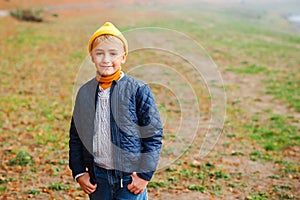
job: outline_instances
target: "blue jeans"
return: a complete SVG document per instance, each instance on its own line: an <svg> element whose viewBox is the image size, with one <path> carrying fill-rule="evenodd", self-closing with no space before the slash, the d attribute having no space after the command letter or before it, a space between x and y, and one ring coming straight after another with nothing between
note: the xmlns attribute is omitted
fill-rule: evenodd
<svg viewBox="0 0 300 200"><path fill-rule="evenodd" d="M148 200L148 196L146 188L142 194L135 195L133 192L132 194L127 188L127 185L131 183L132 179L130 175L123 177L122 186L124 187L121 187L121 182L120 178L116 177L115 172L114 170L107 170L103 168L96 166L95 165L94 169L96 177L97 187L96 191L88 196L91 198L89 199L94 200Z"/></svg>

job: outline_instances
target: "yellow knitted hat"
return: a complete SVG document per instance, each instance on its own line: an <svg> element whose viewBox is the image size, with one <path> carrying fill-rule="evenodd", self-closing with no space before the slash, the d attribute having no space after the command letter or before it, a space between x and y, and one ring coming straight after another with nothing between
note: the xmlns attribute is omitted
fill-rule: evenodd
<svg viewBox="0 0 300 200"><path fill-rule="evenodd" d="M110 22L107 22L99 28L91 37L88 44L88 49L90 53L92 50L92 45L94 40L98 37L102 35L103 35L107 34L112 35L118 38L123 42L125 49L125 53L127 56L128 52L128 46L127 41L120 31Z"/></svg>

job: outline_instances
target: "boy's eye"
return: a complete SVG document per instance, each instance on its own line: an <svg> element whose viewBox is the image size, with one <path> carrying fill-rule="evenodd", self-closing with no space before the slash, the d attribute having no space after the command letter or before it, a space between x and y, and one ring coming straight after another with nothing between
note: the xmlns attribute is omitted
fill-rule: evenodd
<svg viewBox="0 0 300 200"><path fill-rule="evenodd" d="M95 54L98 56L102 55L104 54L99 52Z"/></svg>
<svg viewBox="0 0 300 200"><path fill-rule="evenodd" d="M111 53L112 56L116 56L118 54L116 53Z"/></svg>

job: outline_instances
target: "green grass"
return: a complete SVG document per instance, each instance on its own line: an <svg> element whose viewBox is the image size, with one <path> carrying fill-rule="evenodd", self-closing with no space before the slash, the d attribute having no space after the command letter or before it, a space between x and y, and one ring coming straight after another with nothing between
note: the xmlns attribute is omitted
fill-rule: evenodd
<svg viewBox="0 0 300 200"><path fill-rule="evenodd" d="M274 69L268 69L273 67L272 66L268 67L254 64L250 64L246 61L242 61L242 65L233 67L234 66L228 66L225 70L233 72L237 74L246 74L251 75L262 74L266 76L260 81L265 84L266 88L265 93L273 95L275 100L276 99L280 100L287 104L298 112L300 112L300 95L299 91L300 85L299 71L293 72L286 72L285 69L280 70Z"/></svg>
<svg viewBox="0 0 300 200"><path fill-rule="evenodd" d="M254 150L256 151L251 151L250 154L250 158L252 161L256 161L260 159L263 160L269 161L273 161L275 160L273 155L272 155L265 153L262 152L258 150Z"/></svg>
<svg viewBox="0 0 300 200"><path fill-rule="evenodd" d="M53 183L52 185L48 186L48 189L51 190L60 191L64 190L68 190L69 188L70 187L66 185L61 183Z"/></svg>
<svg viewBox="0 0 300 200"><path fill-rule="evenodd" d="M263 145L264 149L268 151L279 151L284 149L290 146L300 145L299 129L292 124L288 122L287 118L283 115L273 114L267 120L263 122L255 120L250 124L245 127L249 127L250 137L255 140L259 143Z"/></svg>
<svg viewBox="0 0 300 200"><path fill-rule="evenodd" d="M235 73L242 74L254 74L263 73L268 74L269 72L268 68L263 66L261 66L254 64L250 64L252 65L248 65L239 67L229 67L225 70L230 71L231 71Z"/></svg>
<svg viewBox="0 0 300 200"><path fill-rule="evenodd" d="M300 170L296 167L298 166L289 165L287 166L282 167L282 169L281 169L285 174L296 173L298 172L299 174Z"/></svg>
<svg viewBox="0 0 300 200"><path fill-rule="evenodd" d="M275 98L281 100L286 103L288 104L298 112L300 112L300 94L299 90L300 86L300 81L299 72L295 72L288 75L285 75L279 78L277 77L273 77L266 81L265 80L267 87L266 93L269 94L274 95Z"/></svg>
<svg viewBox="0 0 300 200"><path fill-rule="evenodd" d="M41 193L41 191L40 190L36 190L32 189L33 190L30 190L29 189L28 194L31 194L36 195Z"/></svg>
<svg viewBox="0 0 300 200"><path fill-rule="evenodd" d="M267 200L271 197L270 196L268 193L262 192L258 192L260 193L250 195L250 198L248 199L253 200Z"/></svg>
<svg viewBox="0 0 300 200"><path fill-rule="evenodd" d="M196 174L195 173L195 177L201 180L205 180L207 178L207 174L205 172L201 171L199 172Z"/></svg>
<svg viewBox="0 0 300 200"><path fill-rule="evenodd" d="M17 30L17 37L10 37L7 39L7 43L11 45L15 45L20 46L20 49L25 49L29 47L34 47L41 46L50 42L58 42L58 38L54 38L56 37L52 35L47 35L47 36L39 34L37 30L36 32L36 29L32 27L29 27L25 29L23 28L21 28ZM25 55L22 56L32 56L32 58L34 58L34 54L30 54L33 52L29 52ZM25 46L22 45L27 45L27 47ZM14 59L16 58L12 58L10 59Z"/></svg>
<svg viewBox="0 0 300 200"><path fill-rule="evenodd" d="M246 106L243 98L234 99L228 95L227 116L226 126L224 132L226 142L225 151L233 147L232 153L211 154L199 164L190 164L195 152L190 148L184 155L151 181L148 187L154 190L170 188L175 190L180 188L207 193L213 197L225 198L239 194L229 192L228 188L233 188L235 192L244 194L254 199L298 199L292 194L297 192L289 176L299 177L298 157L288 158L289 162L283 160L283 152L289 148L295 148L300 145L299 130L294 124L298 123L293 111L300 111L299 87L299 50L300 36L288 31L284 24L278 28L277 20L271 22L267 20L273 8L261 8L257 10L240 6L215 7L205 4L179 7L171 4L171 10L165 9L170 6L159 5L154 8L139 8L144 17L131 18L132 8L111 8L114 17L123 30L146 26L154 26L173 29L186 34L193 39L203 45L219 67L225 81L233 72L237 79L234 85L228 87L228 93L240 92L240 81L245 77L264 88L266 94L275 98L269 102L276 113L280 113L276 106L278 103L293 109L291 113L273 114L264 110L252 117L248 115L253 105ZM23 174L29 164L31 169L35 176L48 176L45 184L38 184L33 188L43 188L46 183L48 190L60 191L52 194L54 198L60 198L65 193L75 200L79 188L75 188L73 197L69 190L79 186L73 183L72 177L66 178L68 174L68 135L69 121L72 113L71 100L74 78L83 59L87 56L86 45L89 35L99 24L99 16L109 17L109 13L102 12L89 16L83 16L66 19L61 18L55 22L43 23L25 23L8 18L2 21L4 29L0 29L1 35L0 45L4 49L0 53L2 63L0 72L1 94L0 126L3 163L13 165L8 167L12 179L0 178L0 192L16 199L18 195L38 195L41 191L37 189L31 189L32 185L28 184L32 176ZM249 175L239 166L235 166L235 173L230 173L233 167L223 163L221 159L224 155L234 159L243 161L248 159L276 165L275 172L261 185L267 185L260 191L254 187ZM141 52L132 55L131 59L136 61L134 66L142 62L149 62L160 55ZM179 113L179 110L168 110L168 104L161 103L159 109L169 114ZM172 132L164 136L164 140L175 140L178 134ZM20 166L24 166L22 173L12 170ZM20 191L16 194L14 186L18 183ZM272 188L277 192L273 195L268 193ZM279 181L271 187L269 181ZM248 95L259 100L261 94L254 96ZM240 144L244 149L233 149ZM166 93L158 90L157 95ZM199 141L195 141L195 146L200 145ZM278 183L282 179L288 183ZM188 50L188 45L181 48ZM204 99L199 98L201 105ZM20 152L24 147L26 151ZM278 19L283 18L279 14Z"/></svg>
<svg viewBox="0 0 300 200"><path fill-rule="evenodd" d="M34 161L33 158L28 152L20 151L16 156L15 158L9 161L9 165L12 166L17 166L15 165L24 166L28 166L26 165L32 166L34 165Z"/></svg>
<svg viewBox="0 0 300 200"><path fill-rule="evenodd" d="M246 155L242 152L237 152L235 151L230 154L233 156L243 156Z"/></svg>
<svg viewBox="0 0 300 200"><path fill-rule="evenodd" d="M278 198L283 199L296 199L298 198L291 194L278 194L275 196L278 196Z"/></svg>
<svg viewBox="0 0 300 200"><path fill-rule="evenodd" d="M171 188L176 189L178 184L183 180L190 182L190 183L184 185L185 188L194 191L198 191L203 193L207 192L207 191L216 195L221 195L224 187L220 184L224 181L226 182L231 180L231 176L227 173L221 170L217 169L216 165L209 162L207 162L200 165L196 164L190 164L186 167L179 167L182 165L177 163L176 167L172 165L164 170L164 177L166 177L164 181L152 181L149 183L149 187L154 188ZM200 183L202 184L192 184L195 183Z"/></svg>
<svg viewBox="0 0 300 200"><path fill-rule="evenodd" d="M227 181L231 180L230 176L227 174L221 171L216 171L214 175L215 179L223 179Z"/></svg>
<svg viewBox="0 0 300 200"><path fill-rule="evenodd" d="M150 183L149 181L148 187L152 188L156 188L169 187L171 184L169 182L163 181L151 181Z"/></svg>
<svg viewBox="0 0 300 200"><path fill-rule="evenodd" d="M188 189L192 191L198 191L203 193L206 192L207 189L203 186L201 185L191 185L187 186Z"/></svg>

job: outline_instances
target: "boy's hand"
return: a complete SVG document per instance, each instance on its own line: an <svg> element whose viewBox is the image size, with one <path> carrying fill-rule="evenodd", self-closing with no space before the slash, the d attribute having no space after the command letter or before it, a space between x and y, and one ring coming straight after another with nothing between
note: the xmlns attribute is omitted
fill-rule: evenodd
<svg viewBox="0 0 300 200"><path fill-rule="evenodd" d="M85 174L77 178L77 181L80 185L83 190L86 194L90 194L94 192L96 190L97 186L97 184L93 185L90 182L90 177L89 173L85 173Z"/></svg>
<svg viewBox="0 0 300 200"><path fill-rule="evenodd" d="M132 183L127 186L128 190L133 193L136 194L142 194L147 185L149 181L147 181L137 176L136 172L133 172L131 175L132 179Z"/></svg>

